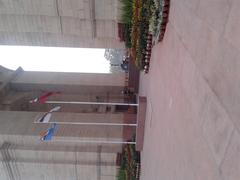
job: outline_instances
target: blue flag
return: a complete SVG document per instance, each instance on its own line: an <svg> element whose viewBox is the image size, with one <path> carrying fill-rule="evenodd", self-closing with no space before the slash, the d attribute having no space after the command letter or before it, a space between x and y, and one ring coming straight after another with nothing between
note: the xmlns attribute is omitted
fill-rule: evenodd
<svg viewBox="0 0 240 180"><path fill-rule="evenodd" d="M44 133L41 137L42 142L43 141L47 141L51 140L56 130L57 124L55 123L53 124L52 124L50 128L45 132Z"/></svg>

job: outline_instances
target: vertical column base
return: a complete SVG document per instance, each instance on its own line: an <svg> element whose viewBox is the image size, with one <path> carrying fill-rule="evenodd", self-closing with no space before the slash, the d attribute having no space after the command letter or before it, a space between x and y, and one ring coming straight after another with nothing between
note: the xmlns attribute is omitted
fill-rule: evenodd
<svg viewBox="0 0 240 180"><path fill-rule="evenodd" d="M137 120L136 137L136 151L141 151L143 150L144 138L145 125L146 115L147 102L147 98L145 97L139 96L138 100L139 106L138 104L137 116Z"/></svg>

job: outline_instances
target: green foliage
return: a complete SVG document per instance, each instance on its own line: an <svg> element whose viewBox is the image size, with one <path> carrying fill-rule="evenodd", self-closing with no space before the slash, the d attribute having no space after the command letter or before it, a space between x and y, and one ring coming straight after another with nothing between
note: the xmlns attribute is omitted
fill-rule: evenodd
<svg viewBox="0 0 240 180"><path fill-rule="evenodd" d="M131 52L132 57L135 62L136 66L140 69L143 70L146 63L145 62L145 57L146 53L145 52L147 44L147 36L149 32L150 22L151 21L152 21L151 26L151 30L152 28L155 33L156 29L156 25L157 23L155 19L155 16L156 8L154 0L141 0L138 2L135 0L120 0L122 3L122 15L121 20L123 24L124 22L124 37L125 45L127 48L131 48Z"/></svg>
<svg viewBox="0 0 240 180"><path fill-rule="evenodd" d="M140 12L140 16L141 16L138 28L139 28L139 34L142 35L138 37L137 49L136 64L140 69L144 69L144 67L145 61L144 63L145 56L145 52L147 44L147 37L149 30L149 23L151 16L152 12L151 11L152 1L144 1L141 6L142 7Z"/></svg>
<svg viewBox="0 0 240 180"><path fill-rule="evenodd" d="M128 48L132 47L131 46L131 25L129 24L124 24L124 32L125 46Z"/></svg>
<svg viewBox="0 0 240 180"><path fill-rule="evenodd" d="M136 180L137 167L137 163L140 163L140 153L135 150L135 145L125 145L123 149L121 163L120 169L118 171L118 177L117 175L118 180ZM134 141L134 137L133 140L131 141Z"/></svg>
<svg viewBox="0 0 240 180"><path fill-rule="evenodd" d="M120 168L118 172L118 174L117 179L120 180L126 180L126 174L124 169Z"/></svg>
<svg viewBox="0 0 240 180"><path fill-rule="evenodd" d="M133 13L133 0L120 0L122 3L122 14L121 19L122 23L127 24L131 24Z"/></svg>

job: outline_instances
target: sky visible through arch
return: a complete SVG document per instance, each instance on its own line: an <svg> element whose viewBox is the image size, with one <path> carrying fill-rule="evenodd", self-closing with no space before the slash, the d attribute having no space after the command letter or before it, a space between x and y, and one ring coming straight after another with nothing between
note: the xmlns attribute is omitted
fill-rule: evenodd
<svg viewBox="0 0 240 180"><path fill-rule="evenodd" d="M109 73L109 61L105 59L104 54L105 49L99 49L77 48L69 48L47 47L20 46L0 46L0 65L13 70L17 69L20 65L25 71L39 71L62 72L72 72L95 73Z"/></svg>

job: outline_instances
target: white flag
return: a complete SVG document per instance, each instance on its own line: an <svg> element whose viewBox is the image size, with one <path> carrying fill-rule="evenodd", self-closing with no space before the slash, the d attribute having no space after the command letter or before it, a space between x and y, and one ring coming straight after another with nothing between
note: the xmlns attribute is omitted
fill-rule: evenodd
<svg viewBox="0 0 240 180"><path fill-rule="evenodd" d="M61 108L62 107L58 106L54 108L49 111L49 113L55 112L60 110Z"/></svg>
<svg viewBox="0 0 240 180"><path fill-rule="evenodd" d="M56 107L52 109L46 113L40 118L36 121L38 122L43 123L46 123L50 121L51 116L53 112L59 111L61 107L59 106Z"/></svg>

